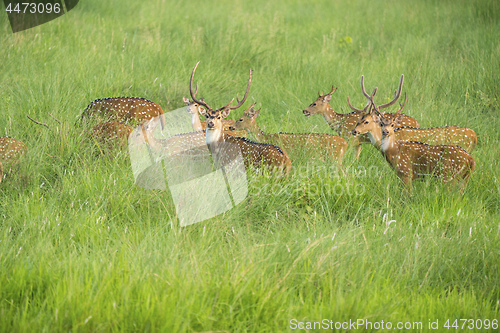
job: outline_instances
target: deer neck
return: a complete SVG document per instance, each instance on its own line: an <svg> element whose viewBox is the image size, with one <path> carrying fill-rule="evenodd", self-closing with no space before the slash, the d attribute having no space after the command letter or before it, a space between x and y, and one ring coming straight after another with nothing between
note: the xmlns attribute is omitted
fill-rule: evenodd
<svg viewBox="0 0 500 333"><path fill-rule="evenodd" d="M258 142L266 142L266 138L268 135L264 132L261 130L256 121L253 121L249 127L248 125L248 129L249 131L254 137Z"/></svg>
<svg viewBox="0 0 500 333"><path fill-rule="evenodd" d="M192 113L192 125L193 131L201 131L202 129L202 127L200 119L197 112L196 113Z"/></svg>
<svg viewBox="0 0 500 333"><path fill-rule="evenodd" d="M206 131L206 142L209 146L213 144L214 143L219 142L223 140L223 136L222 125L220 126L216 126L215 128L211 129L207 126Z"/></svg>
<svg viewBox="0 0 500 333"><path fill-rule="evenodd" d="M376 147L377 148L381 148L382 132L380 126L376 126L376 129L369 131L366 133L372 145Z"/></svg>
<svg viewBox="0 0 500 333"><path fill-rule="evenodd" d="M392 167L396 167L398 163L399 159L399 149L400 143L395 140L395 136L394 133L390 135L382 138L380 142L380 150L382 154L391 165Z"/></svg>
<svg viewBox="0 0 500 333"><path fill-rule="evenodd" d="M322 113L322 115L324 119L332 128L337 125L337 124L341 118L342 115L335 112L328 102L325 108L325 112Z"/></svg>

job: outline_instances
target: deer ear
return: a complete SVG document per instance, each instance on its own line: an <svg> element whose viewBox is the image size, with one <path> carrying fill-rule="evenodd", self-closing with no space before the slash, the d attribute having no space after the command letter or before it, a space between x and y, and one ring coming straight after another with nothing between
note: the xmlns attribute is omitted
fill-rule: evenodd
<svg viewBox="0 0 500 333"><path fill-rule="evenodd" d="M329 103L331 99L332 95L328 94L324 96L323 97L323 102L325 103Z"/></svg>
<svg viewBox="0 0 500 333"><path fill-rule="evenodd" d="M201 107L200 109L199 107L199 111L201 115L207 118L208 118L208 114L205 108Z"/></svg>
<svg viewBox="0 0 500 333"><path fill-rule="evenodd" d="M248 116L251 118L254 118L258 116L260 109L259 110L255 110L254 106L251 106L248 112Z"/></svg>
<svg viewBox="0 0 500 333"><path fill-rule="evenodd" d="M375 123L380 124L381 122L381 117L375 112L373 112L372 115L372 119L373 119Z"/></svg>
<svg viewBox="0 0 500 333"><path fill-rule="evenodd" d="M404 117L400 114L395 117L393 123L394 121L395 126L400 127L402 124L403 118Z"/></svg>
<svg viewBox="0 0 500 333"><path fill-rule="evenodd" d="M189 99L188 98L184 96L183 99L183 100L186 105L190 105L191 104Z"/></svg>
<svg viewBox="0 0 500 333"><path fill-rule="evenodd" d="M221 113L221 118L225 118L229 116L231 110L228 108L226 108L222 110Z"/></svg>

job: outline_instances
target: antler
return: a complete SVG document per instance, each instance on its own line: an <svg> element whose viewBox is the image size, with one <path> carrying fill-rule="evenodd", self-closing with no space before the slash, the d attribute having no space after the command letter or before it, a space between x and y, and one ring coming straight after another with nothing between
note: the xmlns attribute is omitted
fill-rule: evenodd
<svg viewBox="0 0 500 333"><path fill-rule="evenodd" d="M199 100L195 98L198 91L198 82L196 85L196 90L193 94L193 90L192 87L194 74L197 67L199 63L199 61L198 61L193 70L191 75L190 82L190 94L194 102L204 106L208 109L207 110L213 111L213 109L202 99Z"/></svg>
<svg viewBox="0 0 500 333"><path fill-rule="evenodd" d="M347 101L350 108L355 111L358 112L366 112L366 110L370 107L371 103L369 100L363 109L361 109L355 108L355 107L351 105L349 98L350 97L347 97ZM373 99L373 97L376 93L378 89L378 87L376 87L373 92L371 96ZM364 87L362 84L362 88L364 92ZM370 96L367 97L370 99ZM366 94L365 96L367 96Z"/></svg>
<svg viewBox="0 0 500 333"><path fill-rule="evenodd" d="M249 78L247 88L244 96L242 100L240 101L237 92L236 100L237 98L238 105L234 106L229 106L232 102L234 99L228 104L225 106L219 109L220 110L227 108L231 110L236 109L242 106L248 96L249 91L251 84L252 73L250 68L249 73Z"/></svg>
<svg viewBox="0 0 500 333"><path fill-rule="evenodd" d="M338 86L334 88L333 84L332 87L332 88L330 92L325 95L325 96L328 95L332 95L338 88ZM318 90L318 94L320 97L323 96L321 92L319 91Z"/></svg>
<svg viewBox="0 0 500 333"><path fill-rule="evenodd" d="M380 105L378 108L380 109L388 107L394 104L399 98L401 94L403 82L404 80L404 74L402 74L400 80L399 86L397 91L395 91L394 99L390 102L385 104Z"/></svg>
<svg viewBox="0 0 500 333"><path fill-rule="evenodd" d="M382 115L379 110L379 107L376 106L374 102L373 98L377 90L376 88L370 97L370 95L367 96L368 100L369 98L370 110L370 114L373 106L373 109L377 115L381 117Z"/></svg>
<svg viewBox="0 0 500 333"><path fill-rule="evenodd" d="M404 104L398 103L400 104L400 108L399 109L396 113L395 116L398 116L400 114L404 107L407 101L406 91L405 93L405 99L403 103Z"/></svg>

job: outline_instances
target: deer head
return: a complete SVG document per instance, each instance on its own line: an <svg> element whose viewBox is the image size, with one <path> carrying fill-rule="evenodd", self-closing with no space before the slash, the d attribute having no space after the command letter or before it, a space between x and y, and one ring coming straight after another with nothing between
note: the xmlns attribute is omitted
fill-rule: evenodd
<svg viewBox="0 0 500 333"><path fill-rule="evenodd" d="M242 106L246 99L248 95L251 83L251 68L249 74L249 78L247 88L244 97L240 102L238 95L238 93L236 98L238 103L236 106L230 106L234 99L232 100L226 105L215 110L208 105L203 99L197 99L196 96L198 89L198 84L196 84L196 90L197 91L193 92L193 80L196 69L199 63L199 61L195 66L192 72L190 80L190 93L192 98L194 102L204 107L201 111L202 115L207 118L207 124L206 128L207 138L207 144L220 140L222 133L222 119L226 118L230 113L231 110L236 109Z"/></svg>
<svg viewBox="0 0 500 333"><path fill-rule="evenodd" d="M325 113L333 94L334 94L338 87L336 87L332 86L332 88L330 92L324 95L323 96L321 92L318 92L318 98L305 109L303 110L303 114L307 117L317 114L321 114Z"/></svg>
<svg viewBox="0 0 500 333"><path fill-rule="evenodd" d="M407 97L405 92L405 99L403 103L399 103L400 107L393 117L383 117L374 103L372 98L371 100L373 108L377 116L376 120L380 125L382 129L382 138L390 136L394 134L394 131L402 121L402 117L401 113L407 101Z"/></svg>
<svg viewBox="0 0 500 333"><path fill-rule="evenodd" d="M229 129L233 131L236 130L241 130L255 128L256 126L256 122L255 118L259 115L260 109L256 110L255 109L255 104L257 103L254 103L244 111L243 116L236 121Z"/></svg>

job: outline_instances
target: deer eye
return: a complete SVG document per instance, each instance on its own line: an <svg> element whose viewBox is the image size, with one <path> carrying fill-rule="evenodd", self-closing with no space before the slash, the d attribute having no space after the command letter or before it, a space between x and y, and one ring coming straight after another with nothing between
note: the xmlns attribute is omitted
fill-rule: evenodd
<svg viewBox="0 0 500 333"><path fill-rule="evenodd" d="M239 121L242 122L243 120L243 118L240 118Z"/></svg>
<svg viewBox="0 0 500 333"><path fill-rule="evenodd" d="M370 122L366 121L363 123L367 124Z"/></svg>

